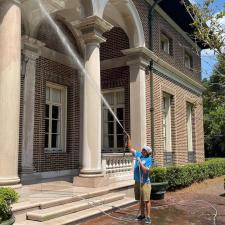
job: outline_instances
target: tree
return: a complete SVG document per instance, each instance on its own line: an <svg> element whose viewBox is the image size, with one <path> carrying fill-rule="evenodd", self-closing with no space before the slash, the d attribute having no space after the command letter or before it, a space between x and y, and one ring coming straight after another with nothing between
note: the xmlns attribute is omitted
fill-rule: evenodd
<svg viewBox="0 0 225 225"><path fill-rule="evenodd" d="M195 4L190 4L190 2L186 0L182 0L190 16L192 17L193 21L192 25L195 29L193 36L194 36L195 40L201 41L203 43L211 49L213 50L225 60L225 54L224 56L225 46L225 29L221 23L222 19L224 19L225 15L225 2L223 9L221 9L218 13L218 9L215 9L213 3L214 5L215 0L205 0L200 4L196 2Z"/></svg>
<svg viewBox="0 0 225 225"><path fill-rule="evenodd" d="M204 111L204 121L205 139L205 143L206 157L213 156L225 156L225 76L222 75L225 74L225 62L222 57L218 57L218 64L214 70L212 76L208 79L203 80L203 84L206 89L203 95Z"/></svg>

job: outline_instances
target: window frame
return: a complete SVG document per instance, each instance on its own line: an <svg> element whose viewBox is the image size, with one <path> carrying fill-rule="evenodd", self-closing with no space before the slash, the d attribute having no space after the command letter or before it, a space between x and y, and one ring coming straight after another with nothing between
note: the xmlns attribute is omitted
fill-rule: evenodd
<svg viewBox="0 0 225 225"><path fill-rule="evenodd" d="M193 70L193 56L189 53L186 51L184 51L184 65L186 69ZM189 60L188 65L186 64L186 60L187 56Z"/></svg>
<svg viewBox="0 0 225 225"><path fill-rule="evenodd" d="M164 32L161 32L160 37L160 50L165 53L169 55L172 55L171 48L171 38L167 36ZM164 46L162 49L162 42L166 42L167 46L167 48L166 50Z"/></svg>
<svg viewBox="0 0 225 225"><path fill-rule="evenodd" d="M186 121L187 137L187 148L188 152L194 152L193 143L193 114L192 116L193 109L193 105L191 103L187 102L186 107Z"/></svg>
<svg viewBox="0 0 225 225"><path fill-rule="evenodd" d="M171 117L172 119L171 112L171 100L172 96L170 94L164 93L163 92L162 99L162 130L163 148L164 152L172 152L172 130L171 123L172 125ZM164 106L164 97L166 101L165 102L165 109ZM165 130L165 138L164 135L164 128ZM165 124L164 123L165 120ZM164 127L165 126L165 129Z"/></svg>
<svg viewBox="0 0 225 225"><path fill-rule="evenodd" d="M68 89L67 91L67 86L62 85L50 82L48 82L46 83L45 100L45 107L47 104L52 107L53 106L60 106L60 135L60 141L61 145L60 147L52 148L51 146L47 148L44 148L45 152L48 153L53 153L66 152L67 143L66 139L67 141L67 95ZM51 89L56 89L61 91L61 103L54 103L50 98L49 102L46 97L47 87ZM50 143L51 145L51 128L49 125L48 140L48 147ZM52 120L52 115L49 114L49 121ZM44 118L44 122L46 119L46 115ZM51 93L50 91L50 95L51 97ZM51 108L50 111L51 112L52 112ZM46 136L46 131L45 134Z"/></svg>
<svg viewBox="0 0 225 225"><path fill-rule="evenodd" d="M104 95L109 93L113 93L114 97L114 102L113 107L111 104L110 106L115 114L116 115L118 107L119 108L123 108L123 126L125 126L125 89L123 88L111 88L113 89L108 89L102 90L102 94L104 97ZM125 147L117 147L118 145L117 140L117 136L118 136L116 128L117 128L117 122L114 118L114 135L113 133L114 140L113 145L114 145L113 149L112 147L105 147L104 144L104 138L106 134L104 132L104 122L105 124L104 117L104 111L105 109L109 110L108 109L104 104L102 101L102 103L102 138L102 149L110 151L115 152L118 150L121 150ZM117 93L120 93L118 92L123 92L124 96L124 103L122 104L117 104L116 99ZM115 104L116 102L116 106ZM108 137L108 134L107 135Z"/></svg>

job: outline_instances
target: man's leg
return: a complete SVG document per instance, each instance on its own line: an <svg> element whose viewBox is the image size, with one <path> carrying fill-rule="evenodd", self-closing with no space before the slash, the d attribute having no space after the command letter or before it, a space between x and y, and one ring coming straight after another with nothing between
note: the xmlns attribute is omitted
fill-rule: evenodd
<svg viewBox="0 0 225 225"><path fill-rule="evenodd" d="M151 213L151 201L150 200L145 202L146 212L147 217L150 217Z"/></svg>
<svg viewBox="0 0 225 225"><path fill-rule="evenodd" d="M145 213L145 202L143 201L141 201L140 204L141 215L143 215L144 217Z"/></svg>

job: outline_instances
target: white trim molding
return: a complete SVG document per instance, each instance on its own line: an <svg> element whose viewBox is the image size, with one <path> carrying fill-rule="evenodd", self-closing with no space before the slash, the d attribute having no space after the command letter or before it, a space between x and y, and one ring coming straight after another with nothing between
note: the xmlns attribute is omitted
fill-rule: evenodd
<svg viewBox="0 0 225 225"><path fill-rule="evenodd" d="M194 80L188 76L171 65L160 58L154 53L148 49L144 47L137 47L139 48L134 48L123 50L122 49L122 54L130 56L132 59L136 59L137 57L141 57L142 61L148 62L152 58L155 63L154 62L154 67L157 71L161 72L167 76L197 93L201 95L204 90L204 88L202 84L201 83Z"/></svg>

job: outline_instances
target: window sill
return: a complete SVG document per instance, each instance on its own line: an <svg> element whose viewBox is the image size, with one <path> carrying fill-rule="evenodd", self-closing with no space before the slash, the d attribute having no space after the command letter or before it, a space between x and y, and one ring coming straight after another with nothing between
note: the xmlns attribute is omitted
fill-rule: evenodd
<svg viewBox="0 0 225 225"><path fill-rule="evenodd" d="M44 153L49 154L54 154L65 153L67 152L61 149L50 149L52 150L48 149L46 149L45 148Z"/></svg>

